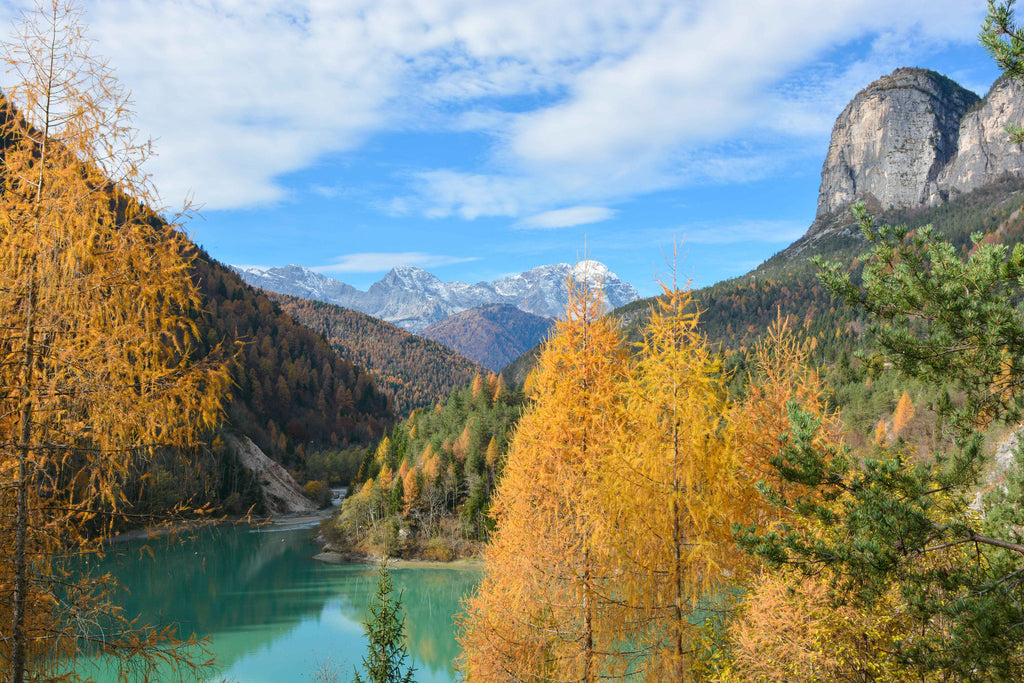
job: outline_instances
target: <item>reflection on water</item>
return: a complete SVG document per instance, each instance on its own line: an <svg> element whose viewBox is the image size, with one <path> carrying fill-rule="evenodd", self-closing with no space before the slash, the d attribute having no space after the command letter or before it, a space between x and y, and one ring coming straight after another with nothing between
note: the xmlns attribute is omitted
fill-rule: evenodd
<svg viewBox="0 0 1024 683"><path fill-rule="evenodd" d="M118 544L94 569L114 574L128 591L119 599L127 614L141 614L140 623L178 624L180 634L209 635L218 666L208 679L252 683L315 680L314 673L322 668L332 669L346 681L366 650L361 623L376 586L377 568L364 565L328 565L310 559L317 549L311 542L311 529L258 531L242 527L215 527L184 539L153 539L147 543ZM392 570L395 591L401 591L410 651L421 683L454 681L450 661L458 654L453 622L461 601L479 579L479 571L447 568L400 568ZM98 681L113 680L112 674L82 666L80 673L95 676Z"/></svg>

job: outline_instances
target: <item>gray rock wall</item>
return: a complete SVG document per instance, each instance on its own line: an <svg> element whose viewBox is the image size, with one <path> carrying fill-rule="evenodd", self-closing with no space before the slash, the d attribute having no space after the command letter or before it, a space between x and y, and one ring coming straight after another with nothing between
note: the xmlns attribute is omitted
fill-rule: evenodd
<svg viewBox="0 0 1024 683"><path fill-rule="evenodd" d="M1011 142L1005 128L1007 124L1021 125L1024 117L1024 86L1017 80L1003 79L995 83L981 105L964 116L960 124L957 154L940 175L939 184L950 194L971 191L1008 175L1020 177L1024 174L1024 148Z"/></svg>
<svg viewBox="0 0 1024 683"><path fill-rule="evenodd" d="M866 199L883 209L935 204L947 199L949 191L948 179L943 181L943 174L958 155L962 121L979 101L978 97L944 76L931 71L903 68L874 82L855 97L837 119L823 168L817 213L818 218L840 211L859 199Z"/></svg>

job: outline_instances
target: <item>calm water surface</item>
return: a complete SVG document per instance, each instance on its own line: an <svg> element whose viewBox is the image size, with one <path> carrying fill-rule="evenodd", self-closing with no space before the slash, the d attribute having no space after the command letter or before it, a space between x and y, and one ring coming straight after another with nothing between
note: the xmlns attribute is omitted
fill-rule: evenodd
<svg viewBox="0 0 1024 683"><path fill-rule="evenodd" d="M200 680L251 683L328 680L316 673L325 670L335 673L338 681L350 681L353 666L360 663L366 647L361 623L376 587L377 568L365 565L329 565L310 559L319 550L312 542L312 529L277 529L257 531L246 527L215 527L185 539L161 539L116 545L96 569L113 573L128 590L121 600L127 614L141 614L141 623L178 624L179 634L207 636L218 664ZM452 617L460 610L460 601L481 578L478 569L442 568L397 568L392 570L394 589L401 592L409 645L419 683L450 683L456 679L450 662L458 653ZM116 680L116 673L83 663L77 669L101 682Z"/></svg>

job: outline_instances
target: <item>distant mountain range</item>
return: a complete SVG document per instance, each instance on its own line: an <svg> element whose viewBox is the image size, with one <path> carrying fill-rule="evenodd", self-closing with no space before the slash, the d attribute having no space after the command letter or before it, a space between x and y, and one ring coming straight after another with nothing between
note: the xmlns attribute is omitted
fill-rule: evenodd
<svg viewBox="0 0 1024 683"><path fill-rule="evenodd" d="M578 280L584 279L601 287L610 309L640 298L633 286L621 280L604 265L596 261L583 261L575 265L561 264L541 266L519 274L491 281L472 284L442 281L427 271L411 266L397 266L365 292L299 265L269 268L230 266L249 284L269 291L336 304L380 318L416 334L456 313L489 304L507 304L537 316L556 318L563 313L566 301L566 282L570 275Z"/></svg>
<svg viewBox="0 0 1024 683"><path fill-rule="evenodd" d="M554 324L554 320L522 311L514 306L507 304L488 304L454 314L424 329L421 334L498 373L518 357L541 341Z"/></svg>

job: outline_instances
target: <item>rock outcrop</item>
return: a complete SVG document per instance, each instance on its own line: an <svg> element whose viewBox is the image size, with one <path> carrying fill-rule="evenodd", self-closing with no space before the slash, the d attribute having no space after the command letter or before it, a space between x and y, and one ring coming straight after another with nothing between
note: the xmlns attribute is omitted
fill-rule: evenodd
<svg viewBox="0 0 1024 683"><path fill-rule="evenodd" d="M1012 142L1005 129L1008 124L1021 125L1024 117L1024 86L1017 80L1002 78L994 84L981 104L965 115L960 123L957 154L939 176L939 187L949 194L965 193L989 184L1008 175L1019 177L1024 176L1024 148Z"/></svg>
<svg viewBox="0 0 1024 683"><path fill-rule="evenodd" d="M1005 126L1024 124L1024 83L1004 78L997 81L983 100L936 72L903 68L872 83L855 97L837 119L823 168L816 219L799 245L850 224L848 206L862 199L874 213L936 205L954 197L1011 178L1024 179L1024 147L1011 142Z"/></svg>
<svg viewBox="0 0 1024 683"><path fill-rule="evenodd" d="M248 437L224 434L225 440L241 463L259 482L262 492L265 509L268 514L305 514L315 512L318 508L305 494L289 473L278 463L270 459Z"/></svg>
<svg viewBox="0 0 1024 683"><path fill-rule="evenodd" d="M980 99L940 73L903 67L879 79L857 94L837 119L823 168L817 211L818 220L844 209L861 198L881 210L937 204L946 199L950 191L951 161L958 157L961 123ZM981 179L974 170L983 160L968 160L965 154L963 173L974 173L974 178Z"/></svg>

